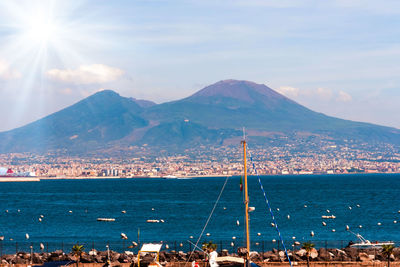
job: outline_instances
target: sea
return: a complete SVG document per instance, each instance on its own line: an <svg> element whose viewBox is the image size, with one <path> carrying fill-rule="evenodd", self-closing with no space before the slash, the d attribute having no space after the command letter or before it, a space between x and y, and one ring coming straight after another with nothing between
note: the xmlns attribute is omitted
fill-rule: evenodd
<svg viewBox="0 0 400 267"><path fill-rule="evenodd" d="M142 178L118 179L65 179L43 180L39 182L0 182L0 235L5 237L0 243L0 253L14 252L22 250L29 251L30 245L38 252L42 242L45 251L60 249L69 251L74 243L84 244L88 249L104 250L107 244L114 250L137 250L144 242L162 242L165 249L181 250L198 249L203 242L213 241L219 248L233 251L244 244L244 214L243 193L240 189L240 177L201 177L180 179ZM370 240L400 241L400 174L348 174L344 175L294 175L264 176L260 179L286 248L290 248L310 240L321 247L345 247L349 241L357 241L357 233ZM250 205L256 209L250 213L250 233L253 250L265 250L282 245L257 177L249 177L248 182ZM114 222L97 221L97 218L115 218ZM160 223L150 223L146 220L160 220ZM127 240L121 238L121 232L128 236ZM139 243L137 247L131 248L132 242ZM335 215L335 219L321 217Z"/></svg>

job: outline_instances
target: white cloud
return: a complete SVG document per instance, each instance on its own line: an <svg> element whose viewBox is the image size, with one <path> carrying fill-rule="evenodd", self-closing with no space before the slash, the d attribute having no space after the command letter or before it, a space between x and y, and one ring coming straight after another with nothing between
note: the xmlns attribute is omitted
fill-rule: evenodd
<svg viewBox="0 0 400 267"><path fill-rule="evenodd" d="M320 98L326 100L330 100L332 98L333 94L331 90L330 89L322 88L318 88L315 90L315 94Z"/></svg>
<svg viewBox="0 0 400 267"><path fill-rule="evenodd" d="M297 97L299 95L300 91L298 88L287 86L282 86L278 88L277 87L276 91L290 98L291 97Z"/></svg>
<svg viewBox="0 0 400 267"><path fill-rule="evenodd" d="M89 84L104 83L113 81L117 79L123 75L124 71L120 69L112 67L102 64L94 64L90 65L82 65L77 68L79 69L64 69L66 70L58 69L51 69L46 73L49 78L60 81L68 83L83 84Z"/></svg>
<svg viewBox="0 0 400 267"><path fill-rule="evenodd" d="M339 91L338 95L337 100L343 102L348 102L352 100L351 94L350 96L348 93L347 93L343 91Z"/></svg>
<svg viewBox="0 0 400 267"><path fill-rule="evenodd" d="M20 78L21 77L21 73L11 68L7 62L3 60L0 59L0 78L5 80L16 79Z"/></svg>

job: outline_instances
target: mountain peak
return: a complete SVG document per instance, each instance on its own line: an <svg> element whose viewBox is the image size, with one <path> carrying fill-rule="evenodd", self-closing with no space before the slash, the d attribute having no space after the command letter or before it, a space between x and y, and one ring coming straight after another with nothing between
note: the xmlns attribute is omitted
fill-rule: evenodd
<svg viewBox="0 0 400 267"><path fill-rule="evenodd" d="M253 103L263 99L276 100L280 100L287 99L286 97L278 93L272 89L263 84L259 84L252 82L244 80L239 80L230 79L226 80L222 80L218 82L208 86L197 92L188 98L190 100L195 100L213 97L218 97L229 98L238 100L249 103Z"/></svg>

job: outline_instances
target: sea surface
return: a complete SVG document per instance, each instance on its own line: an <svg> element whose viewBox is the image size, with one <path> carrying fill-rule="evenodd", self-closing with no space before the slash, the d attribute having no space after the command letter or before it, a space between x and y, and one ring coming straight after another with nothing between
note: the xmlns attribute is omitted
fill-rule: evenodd
<svg viewBox="0 0 400 267"><path fill-rule="evenodd" d="M157 179L153 178L65 180L43 180L39 182L10 182L0 183L0 236L6 237L0 243L3 252L21 250L27 250L31 243L37 251L40 243L45 244L47 250L61 248L68 251L74 242L84 243L88 247L104 248L107 243L116 250L125 249L133 241L139 242L162 241L172 249L178 250L192 248L190 241L195 243L203 230L215 204L215 209L199 243L211 240L219 244L220 248L232 248L243 245L244 237L244 224L243 193L239 190L240 177L229 177L222 192L226 177L190 178L188 179ZM345 246L349 241L358 239L346 229L346 225L355 233L359 233L369 240L387 240L400 241L400 174L364 174L362 175L322 175L266 176L261 179L281 233L289 248L294 240L301 242L310 240L322 246ZM279 240L275 227L271 226L272 219L256 177L249 177L249 187L250 203L256 209L250 215L252 247L258 246L259 250L278 245L271 240ZM115 222L98 222L97 217L116 218ZM164 220L164 223L146 223L148 219ZM336 215L336 219L322 219L321 215ZM128 240L121 240L121 233L128 235ZM216 201L221 192L221 196L217 205ZM44 216L40 223L39 219L40 215ZM314 231L314 237L309 234Z"/></svg>

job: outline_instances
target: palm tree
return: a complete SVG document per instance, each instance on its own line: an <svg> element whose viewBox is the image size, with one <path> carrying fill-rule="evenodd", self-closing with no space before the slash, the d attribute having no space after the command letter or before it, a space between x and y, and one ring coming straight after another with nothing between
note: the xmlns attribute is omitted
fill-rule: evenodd
<svg viewBox="0 0 400 267"><path fill-rule="evenodd" d="M203 250L207 250L207 251L211 250L213 251L217 249L217 245L215 244L211 241L207 242L209 243L203 243L202 248Z"/></svg>
<svg viewBox="0 0 400 267"><path fill-rule="evenodd" d="M387 257L388 265L386 266L390 267L390 257L392 254L395 247L394 245L382 245L382 254Z"/></svg>
<svg viewBox="0 0 400 267"><path fill-rule="evenodd" d="M315 245L315 244L310 242L306 242L302 244L302 248L306 250L307 264L308 267L309 267L309 259L311 252Z"/></svg>
<svg viewBox="0 0 400 267"><path fill-rule="evenodd" d="M84 245L79 245L78 243L76 244L72 247L72 251L73 255L77 258L76 266L78 267L79 263L80 260L82 255L84 254Z"/></svg>

